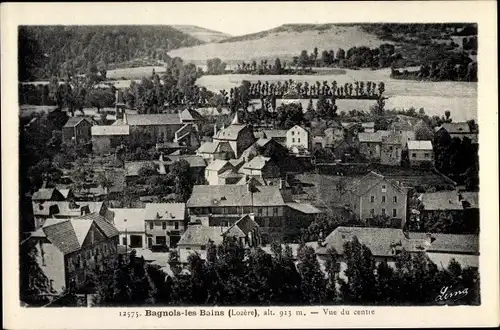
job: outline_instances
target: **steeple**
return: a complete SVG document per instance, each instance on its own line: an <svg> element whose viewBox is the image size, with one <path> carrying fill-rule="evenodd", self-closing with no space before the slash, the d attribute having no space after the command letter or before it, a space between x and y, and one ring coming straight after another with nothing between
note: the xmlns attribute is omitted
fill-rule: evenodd
<svg viewBox="0 0 500 330"><path fill-rule="evenodd" d="M238 113L236 112L234 117L231 123L231 125L238 125L240 124L238 116Z"/></svg>

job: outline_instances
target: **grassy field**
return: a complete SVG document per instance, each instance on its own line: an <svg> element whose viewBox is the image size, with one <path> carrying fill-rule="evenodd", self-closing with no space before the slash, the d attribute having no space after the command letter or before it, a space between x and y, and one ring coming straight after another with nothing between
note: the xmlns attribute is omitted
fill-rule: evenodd
<svg viewBox="0 0 500 330"><path fill-rule="evenodd" d="M169 52L170 57L178 56L182 58L186 61L206 60L211 58L218 57L225 61L234 60L249 61L253 59L257 60L262 59L274 59L277 57L290 60L294 56L298 56L301 51L305 49L310 53L317 46L319 50L328 49L332 49L336 52L338 48L348 49L354 46L367 46L371 48L375 48L386 42L381 40L376 36L363 31L361 28L354 26L339 26L329 25L322 29L309 29L279 28L262 32L254 37L239 37L228 40L237 40L231 42L213 43L192 47L175 49Z"/></svg>
<svg viewBox="0 0 500 330"><path fill-rule="evenodd" d="M166 68L162 66L145 66L143 67L127 68L123 68L112 70L107 70L107 77L111 79L140 79L145 76L150 77L154 68L156 73L161 73L166 71Z"/></svg>

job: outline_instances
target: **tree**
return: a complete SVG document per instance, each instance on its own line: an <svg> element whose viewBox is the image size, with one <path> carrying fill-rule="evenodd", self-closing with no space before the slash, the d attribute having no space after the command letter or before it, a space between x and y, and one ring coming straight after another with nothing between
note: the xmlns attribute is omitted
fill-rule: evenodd
<svg viewBox="0 0 500 330"><path fill-rule="evenodd" d="M50 292L49 280L40 266L38 262L38 251L33 240L24 241L20 246L19 264L20 286L20 300L29 304L40 305L48 302L48 300L42 295Z"/></svg>
<svg viewBox="0 0 500 330"><path fill-rule="evenodd" d="M307 65L308 67L309 62L309 58L306 50L302 50L302 51L298 59L298 65L302 67L303 71Z"/></svg>
<svg viewBox="0 0 500 330"><path fill-rule="evenodd" d="M282 67L281 62L279 58L276 58L274 68L274 73L277 74L281 74L283 70L282 71Z"/></svg>
<svg viewBox="0 0 500 330"><path fill-rule="evenodd" d="M329 301L333 300L337 298L337 287L338 275L341 270L340 265L340 256L334 248L329 248L327 251L327 258L325 264L325 269L328 275L328 283L326 288L327 290L327 297Z"/></svg>
<svg viewBox="0 0 500 330"><path fill-rule="evenodd" d="M326 281L319 265L316 254L313 248L302 244L297 251L297 257L298 261L297 268L301 278L301 289L304 303L310 305L323 303L326 298Z"/></svg>
<svg viewBox="0 0 500 330"><path fill-rule="evenodd" d="M177 196L177 200L180 202L186 202L190 196L194 183L194 181L190 171L190 166L187 161L182 159L171 164L170 167L170 171L169 175L175 179L173 179L174 185L174 191Z"/></svg>
<svg viewBox="0 0 500 330"><path fill-rule="evenodd" d="M86 95L85 103L89 106L97 108L98 114L102 108L107 107L112 107L115 100L114 96L109 90L97 89L91 89Z"/></svg>

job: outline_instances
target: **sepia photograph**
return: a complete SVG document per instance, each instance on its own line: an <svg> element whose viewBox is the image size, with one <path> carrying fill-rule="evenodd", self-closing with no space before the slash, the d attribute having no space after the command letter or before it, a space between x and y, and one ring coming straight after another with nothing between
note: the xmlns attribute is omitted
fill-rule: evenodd
<svg viewBox="0 0 500 330"><path fill-rule="evenodd" d="M257 307L353 307L356 315L372 315L371 307L482 306L483 298L480 238L484 233L484 206L479 197L487 183L479 180L484 159L479 157L481 125L478 116L478 69L482 64L480 24L471 20L411 22L318 20L303 14L290 19L276 10L272 20L250 20L244 6L238 11L218 12L197 23L192 19L137 24L122 20L120 24L20 24L16 26L18 123L17 130L18 183L9 192L18 195L18 225L18 305L24 309L72 307L109 308L140 308L140 316L157 318L190 315L184 308L196 307L197 316L228 316L212 307L230 307L229 315L263 317ZM225 15L233 15L231 21L224 22ZM241 25L229 23L241 19Z"/></svg>

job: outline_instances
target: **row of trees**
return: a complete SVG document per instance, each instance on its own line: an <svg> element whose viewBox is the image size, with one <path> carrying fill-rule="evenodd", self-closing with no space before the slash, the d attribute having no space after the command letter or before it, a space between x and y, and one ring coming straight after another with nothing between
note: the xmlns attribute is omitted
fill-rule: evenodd
<svg viewBox="0 0 500 330"><path fill-rule="evenodd" d="M465 61L459 64L455 64L452 60L447 60L440 62L432 62L431 65L422 65L419 70L413 71L391 69L391 78L396 79L410 79L421 80L444 81L462 81L477 82L477 62L469 61Z"/></svg>
<svg viewBox="0 0 500 330"><path fill-rule="evenodd" d="M249 98L259 99L262 97L275 96L279 98L319 98L319 96L324 96L340 98L363 98L376 99L385 93L385 82L376 83L371 81L357 81L353 83L338 84L337 81L327 82L329 81L316 81L313 85L308 82L297 82L290 79L283 82L279 81L275 83L267 81L261 82L260 80L255 83L250 83L248 87ZM232 88L230 94L231 99L234 92Z"/></svg>
<svg viewBox="0 0 500 330"><path fill-rule="evenodd" d="M303 244L299 247L295 258L290 247L272 243L270 255L259 248L246 251L235 241L228 239L219 246L209 243L206 248L207 260L203 260L197 255L190 255L186 271L179 266L177 253L172 253L169 264L174 276L166 276L157 266L146 265L142 259L131 256L129 260L122 260L118 266L95 277L94 285L97 291L96 306L131 306L174 305L222 306L255 305L260 306L281 305L356 304L396 305L400 304L435 305L440 303L437 298L443 287L456 288L461 285L467 288L468 294L460 300L445 302L453 304L479 304L479 274L477 269L463 268L453 260L446 269L440 269L427 258L424 253L410 254L404 251L398 257L395 266L389 266L387 262L376 263L369 249L355 238L352 242L347 242L344 247L344 254L342 258L332 249L328 250L323 271L313 249ZM346 264L343 276L341 262Z"/></svg>

